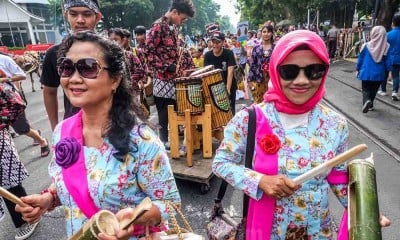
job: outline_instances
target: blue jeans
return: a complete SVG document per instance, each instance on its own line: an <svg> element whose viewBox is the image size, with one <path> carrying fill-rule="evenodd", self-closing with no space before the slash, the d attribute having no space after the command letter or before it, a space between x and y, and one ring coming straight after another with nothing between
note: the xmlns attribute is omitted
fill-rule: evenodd
<svg viewBox="0 0 400 240"><path fill-rule="evenodd" d="M398 93L399 87L399 78L400 68L400 64L394 64L392 67L392 71L393 87L393 92L394 92Z"/></svg>

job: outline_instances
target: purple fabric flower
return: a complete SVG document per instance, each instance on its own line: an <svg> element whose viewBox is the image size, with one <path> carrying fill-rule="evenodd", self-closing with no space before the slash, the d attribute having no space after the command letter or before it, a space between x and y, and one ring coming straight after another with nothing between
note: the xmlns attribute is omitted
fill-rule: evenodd
<svg viewBox="0 0 400 240"><path fill-rule="evenodd" d="M68 168L78 160L80 151L81 149L81 145L75 138L71 137L67 137L67 138L62 139L56 144L55 149L56 163L63 168Z"/></svg>

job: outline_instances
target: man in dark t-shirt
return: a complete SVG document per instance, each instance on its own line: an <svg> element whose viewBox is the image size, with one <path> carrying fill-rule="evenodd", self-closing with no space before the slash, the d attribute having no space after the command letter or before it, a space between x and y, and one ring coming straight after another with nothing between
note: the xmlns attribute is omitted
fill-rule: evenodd
<svg viewBox="0 0 400 240"><path fill-rule="evenodd" d="M204 57L204 66L213 65L217 69L222 69L222 78L226 85L228 94L229 95L230 103L233 115L235 114L235 106L237 85L233 75L234 66L236 65L234 54L231 50L223 48L223 43L224 45L225 38L224 34L219 32L215 32L211 38L213 45L213 50L206 53Z"/></svg>
<svg viewBox="0 0 400 240"><path fill-rule="evenodd" d="M59 49L59 45L53 45L46 53L46 55L43 64L43 73L40 80L45 87L46 90L43 91L49 90L47 88L53 88L57 89L60 84L60 77L58 74L56 65L57 59L57 54ZM68 99L64 93L64 119L69 117L73 115L79 111L79 108L73 106ZM53 131L55 126L55 125L51 124L52 126ZM48 113L49 117L50 119L50 113ZM57 120L56 124L59 121ZM46 109L47 111L47 106Z"/></svg>
<svg viewBox="0 0 400 240"><path fill-rule="evenodd" d="M57 71L57 56L59 45L55 45L47 50L43 65L43 70L40 81L44 86L43 92L44 102L52 130L55 128L58 122L58 105L57 90L60 84L60 77ZM96 25L100 20L102 16L100 12L98 0L64 0L65 17L66 17L71 27L72 32L75 32L89 30L94 31ZM70 117L79 111L79 108L74 107L64 94L64 111L65 109L64 119Z"/></svg>

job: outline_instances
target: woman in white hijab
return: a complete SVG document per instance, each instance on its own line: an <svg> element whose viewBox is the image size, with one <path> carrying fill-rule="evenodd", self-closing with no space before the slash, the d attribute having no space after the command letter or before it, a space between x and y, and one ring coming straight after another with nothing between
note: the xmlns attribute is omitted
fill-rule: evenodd
<svg viewBox="0 0 400 240"><path fill-rule="evenodd" d="M362 112L365 113L372 110L374 105L374 100L378 91L380 85L382 81L386 79L389 70L390 72L391 65L387 57L387 53L389 48L389 44L387 42L387 34L385 28L382 26L376 26L372 28L370 35L370 41L363 46L359 55L356 67L358 79L362 81L362 97L363 95L362 104Z"/></svg>

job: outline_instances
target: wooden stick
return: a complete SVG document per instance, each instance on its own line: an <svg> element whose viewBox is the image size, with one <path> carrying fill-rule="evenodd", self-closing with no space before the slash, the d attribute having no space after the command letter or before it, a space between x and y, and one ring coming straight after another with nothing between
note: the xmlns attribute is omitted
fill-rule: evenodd
<svg viewBox="0 0 400 240"><path fill-rule="evenodd" d="M367 145L365 144L361 144L354 147L347 151L336 156L330 160L318 166L299 176L293 179L293 181L297 184L301 184L323 173L325 173L335 166L347 161L351 158L367 149Z"/></svg>
<svg viewBox="0 0 400 240"><path fill-rule="evenodd" d="M5 198L14 203L14 204L21 205L19 206L26 207L30 205L25 204L21 199L7 190L2 187L0 187L0 195Z"/></svg>
<svg viewBox="0 0 400 240"><path fill-rule="evenodd" d="M142 201L139 205L134 208L134 212L132 217L129 219L123 219L120 223L120 227L125 230L131 225L141 216L147 211L151 209L152 207L152 202L150 198L146 197L146 198L142 200Z"/></svg>

